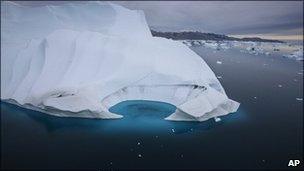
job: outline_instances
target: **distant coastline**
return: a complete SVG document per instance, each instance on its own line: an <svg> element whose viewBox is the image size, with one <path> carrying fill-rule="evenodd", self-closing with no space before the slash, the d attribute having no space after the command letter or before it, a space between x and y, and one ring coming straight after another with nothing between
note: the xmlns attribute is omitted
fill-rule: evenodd
<svg viewBox="0 0 304 171"><path fill-rule="evenodd" d="M222 41L226 40L227 41L244 41L263 42L281 43L285 43L284 41L267 39L263 39L258 37L242 38L238 38L225 35L218 34L212 33L204 33L197 31L191 31L171 32L164 32L156 31L151 29L151 32L153 36L158 37L162 37L175 40L205 40Z"/></svg>

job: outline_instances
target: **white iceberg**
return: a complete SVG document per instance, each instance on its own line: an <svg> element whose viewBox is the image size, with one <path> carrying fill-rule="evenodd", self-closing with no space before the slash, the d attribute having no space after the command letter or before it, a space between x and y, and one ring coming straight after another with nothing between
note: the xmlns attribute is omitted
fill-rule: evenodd
<svg viewBox="0 0 304 171"><path fill-rule="evenodd" d="M181 41L182 43L189 47L193 46L191 45L193 44L191 40L185 40Z"/></svg>
<svg viewBox="0 0 304 171"><path fill-rule="evenodd" d="M210 41L205 41L204 47L210 48L213 49L219 49L219 45L216 41L212 41L208 40Z"/></svg>
<svg viewBox="0 0 304 171"><path fill-rule="evenodd" d="M222 61L216 61L217 64L222 64Z"/></svg>
<svg viewBox="0 0 304 171"><path fill-rule="evenodd" d="M186 121L201 121L235 112L240 104L228 98L223 88L215 75L202 58L192 51L183 43L163 38L152 37L142 11L131 10L106 2L90 2L83 4L66 4L59 6L51 6L29 7L20 6L11 2L1 2L1 99L12 102L24 107L58 116L94 118L119 118L123 116L108 112L109 107L126 100L153 100L171 103L177 107L177 111L165 119L171 120Z"/></svg>

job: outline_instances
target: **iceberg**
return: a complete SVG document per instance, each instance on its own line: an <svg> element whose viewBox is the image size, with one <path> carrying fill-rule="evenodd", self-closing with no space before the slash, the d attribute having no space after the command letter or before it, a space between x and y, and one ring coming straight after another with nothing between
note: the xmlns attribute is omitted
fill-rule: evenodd
<svg viewBox="0 0 304 171"><path fill-rule="evenodd" d="M297 60L298 61L303 61L303 49L300 49L296 50L290 54L286 55L283 55L284 57Z"/></svg>
<svg viewBox="0 0 304 171"><path fill-rule="evenodd" d="M122 101L131 100L151 100L167 102L177 106L177 111L164 119L179 121L202 121L236 112L240 103L228 98L225 91L213 72L203 59L181 42L152 36L142 11L130 10L118 5L106 2L90 2L78 4L64 4L56 6L52 5L35 7L21 6L12 2L1 2L1 99L33 110L37 110L52 115L66 117L77 117L106 119L121 118L121 115L108 112L110 107Z"/></svg>

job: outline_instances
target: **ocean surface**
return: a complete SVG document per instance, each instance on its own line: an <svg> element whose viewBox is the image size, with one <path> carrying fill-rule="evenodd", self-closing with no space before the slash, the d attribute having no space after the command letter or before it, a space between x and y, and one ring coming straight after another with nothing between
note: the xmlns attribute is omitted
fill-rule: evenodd
<svg viewBox="0 0 304 171"><path fill-rule="evenodd" d="M190 47L205 60L218 77L230 98L241 103L239 110L235 113L224 116L221 122L216 122L212 119L201 123L195 122L174 122L163 119L175 111L175 106L165 103L150 101L128 101L117 104L109 110L124 115L124 119L110 120L67 118L60 118L18 107L1 101L1 162L2 168L23 168L27 169L42 168L65 168L132 169L138 168L165 169L235 169L286 168L290 159L299 159L303 164L303 62L285 58L278 53L269 56L263 55L256 55L240 52L239 49L216 50L198 47Z"/></svg>

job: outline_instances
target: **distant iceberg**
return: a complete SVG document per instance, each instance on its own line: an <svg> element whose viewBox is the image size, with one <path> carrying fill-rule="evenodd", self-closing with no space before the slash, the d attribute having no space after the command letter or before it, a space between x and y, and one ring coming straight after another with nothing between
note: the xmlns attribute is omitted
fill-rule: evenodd
<svg viewBox="0 0 304 171"><path fill-rule="evenodd" d="M291 59L294 59L299 61L303 61L303 49L300 49L296 50L290 54L286 55L283 56Z"/></svg>
<svg viewBox="0 0 304 171"><path fill-rule="evenodd" d="M214 50L224 50L233 49L231 48L237 49L241 52L244 53L248 53L254 55L266 55L268 56L274 54L278 54L277 52L281 52L279 54L280 54L284 57L295 60L299 61L303 61L303 45L297 44L284 43L274 42L264 42L242 41L233 41L227 40L229 41L223 40L224 41L206 40L178 40L187 46L190 47L197 47L197 46Z"/></svg>
<svg viewBox="0 0 304 171"><path fill-rule="evenodd" d="M153 100L171 103L177 107L177 111L165 119L181 121L202 121L238 111L239 103L228 98L223 88L215 75L202 58L192 51L183 43L163 38L152 37L142 11L132 10L107 2L90 2L83 4L67 4L55 6L26 7L10 2L1 2L1 99L15 103L23 107L41 111L56 116L95 118L119 118L123 116L107 111L110 107L122 101L129 100Z"/></svg>

